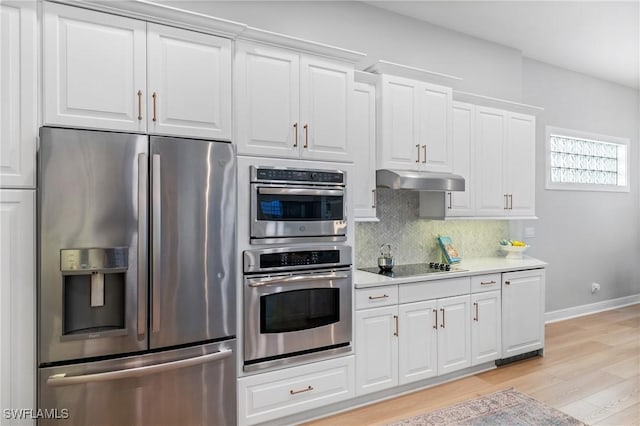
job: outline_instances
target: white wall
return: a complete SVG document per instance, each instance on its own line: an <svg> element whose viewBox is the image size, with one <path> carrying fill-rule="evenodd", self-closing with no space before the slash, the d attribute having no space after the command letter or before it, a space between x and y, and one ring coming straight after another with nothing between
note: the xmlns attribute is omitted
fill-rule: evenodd
<svg viewBox="0 0 640 426"><path fill-rule="evenodd" d="M359 68L381 59L464 78L457 89L520 102L521 94L522 58L518 50L469 36L358 2L308 1L235 1L173 1L165 3L206 14L244 23L254 27L361 52L368 55Z"/></svg>
<svg viewBox="0 0 640 426"><path fill-rule="evenodd" d="M536 212L540 219L527 225L536 227L536 236L532 243L531 255L548 261L550 265L547 272L547 311L551 311L640 293L640 221L639 182L640 148L639 144L640 122L640 94L636 90L526 58L523 64L523 102L544 107L546 111L538 118L536 160L537 164L536 193ZM630 138L631 174L630 179L631 193L545 190L545 124L560 127L620 137ZM601 291L592 296L590 289L593 281L601 284Z"/></svg>

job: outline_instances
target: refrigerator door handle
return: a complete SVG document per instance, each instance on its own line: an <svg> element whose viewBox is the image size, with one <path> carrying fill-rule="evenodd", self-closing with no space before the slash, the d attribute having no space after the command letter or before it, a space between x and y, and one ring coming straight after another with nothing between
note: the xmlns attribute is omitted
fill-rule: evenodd
<svg viewBox="0 0 640 426"><path fill-rule="evenodd" d="M138 306L137 311L137 329L138 335L142 337L146 334L147 302L147 272L148 264L147 260L148 252L148 244L147 231L148 221L147 217L148 213L148 202L147 198L148 188L148 166L146 154L140 153L138 157L138 241L137 266L138 270L137 295Z"/></svg>
<svg viewBox="0 0 640 426"><path fill-rule="evenodd" d="M152 260L153 264L152 277L152 332L160 332L160 296L159 292L160 278L161 254L161 195L160 154L153 154L152 159Z"/></svg>
<svg viewBox="0 0 640 426"><path fill-rule="evenodd" d="M57 374L50 376L47 380L47 385L52 387L65 386L110 381L119 379L139 377L197 365L220 360L232 356L233 349L225 349L220 351L195 357L180 360L157 364L121 370L75 376L66 376L66 373Z"/></svg>

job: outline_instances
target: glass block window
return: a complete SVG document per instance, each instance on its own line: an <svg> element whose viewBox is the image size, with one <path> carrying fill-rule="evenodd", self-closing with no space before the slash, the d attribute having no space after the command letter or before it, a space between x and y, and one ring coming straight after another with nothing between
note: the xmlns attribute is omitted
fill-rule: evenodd
<svg viewBox="0 0 640 426"><path fill-rule="evenodd" d="M547 189L597 190L610 191L628 191L628 140L619 138L584 133L571 130L547 127Z"/></svg>

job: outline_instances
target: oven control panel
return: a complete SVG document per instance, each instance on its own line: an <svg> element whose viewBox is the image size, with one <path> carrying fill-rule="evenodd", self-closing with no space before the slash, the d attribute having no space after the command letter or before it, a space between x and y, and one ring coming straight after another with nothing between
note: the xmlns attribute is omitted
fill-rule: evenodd
<svg viewBox="0 0 640 426"><path fill-rule="evenodd" d="M340 171L329 171L302 169L282 168L260 167L252 167L251 173L253 181L271 181L295 183L315 183L339 185L344 184L344 172Z"/></svg>
<svg viewBox="0 0 640 426"><path fill-rule="evenodd" d="M306 265L315 265L338 264L340 261L340 254L338 250L329 250L325 251L294 251L281 253L265 254L261 254L259 258L260 269L271 268Z"/></svg>
<svg viewBox="0 0 640 426"><path fill-rule="evenodd" d="M312 247L302 250L298 250L291 248L283 248L259 250L249 250L244 252L244 272L247 273L271 271L277 271L314 268L319 267L347 265L351 265L351 247L347 246L326 246L324 247Z"/></svg>

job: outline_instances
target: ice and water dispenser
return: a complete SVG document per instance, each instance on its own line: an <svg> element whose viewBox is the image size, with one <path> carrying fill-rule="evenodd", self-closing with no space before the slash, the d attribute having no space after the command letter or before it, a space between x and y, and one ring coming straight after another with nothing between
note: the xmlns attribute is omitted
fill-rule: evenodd
<svg viewBox="0 0 640 426"><path fill-rule="evenodd" d="M63 281L62 291L63 295L62 338L86 338L87 334L119 331L126 333L125 319L126 315L126 274L128 267L128 248L124 247L105 248L63 249L59 252L61 257L60 265Z"/></svg>

